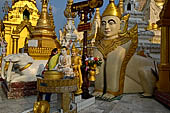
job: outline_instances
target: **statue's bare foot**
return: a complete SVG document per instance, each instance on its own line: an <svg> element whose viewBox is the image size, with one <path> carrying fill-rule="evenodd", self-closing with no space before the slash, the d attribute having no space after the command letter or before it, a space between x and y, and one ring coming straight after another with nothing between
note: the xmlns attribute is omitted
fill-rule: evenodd
<svg viewBox="0 0 170 113"><path fill-rule="evenodd" d="M111 94L107 93L103 95L102 98L104 100L108 100L108 101L114 98L115 96Z"/></svg>
<svg viewBox="0 0 170 113"><path fill-rule="evenodd" d="M103 93L101 92L95 91L92 95L98 98L102 97Z"/></svg>

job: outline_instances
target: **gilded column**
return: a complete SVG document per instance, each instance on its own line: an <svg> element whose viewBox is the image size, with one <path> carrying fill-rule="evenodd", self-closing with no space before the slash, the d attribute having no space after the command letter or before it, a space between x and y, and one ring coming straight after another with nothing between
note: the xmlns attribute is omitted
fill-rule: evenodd
<svg viewBox="0 0 170 113"><path fill-rule="evenodd" d="M12 54L14 54L18 53L18 40L20 36L18 35L12 35Z"/></svg>
<svg viewBox="0 0 170 113"><path fill-rule="evenodd" d="M170 11L170 0L165 0L165 3L162 10L160 14L160 19L157 23L161 28L161 59L159 67L159 80L157 86L158 84L158 91L165 92L170 92L170 16L168 11Z"/></svg>
<svg viewBox="0 0 170 113"><path fill-rule="evenodd" d="M121 14L125 13L124 12L123 5L123 0L119 0L119 6Z"/></svg>

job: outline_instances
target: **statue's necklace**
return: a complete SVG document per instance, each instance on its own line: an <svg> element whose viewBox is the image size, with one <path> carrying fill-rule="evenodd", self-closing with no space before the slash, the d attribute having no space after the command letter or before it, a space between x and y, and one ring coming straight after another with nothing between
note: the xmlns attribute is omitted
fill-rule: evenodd
<svg viewBox="0 0 170 113"><path fill-rule="evenodd" d="M109 40L103 40L105 39L97 41L96 44L96 45L98 49L102 54L104 58L107 58L107 55L119 46L125 44L128 40L129 42L128 38L120 37L117 38Z"/></svg>

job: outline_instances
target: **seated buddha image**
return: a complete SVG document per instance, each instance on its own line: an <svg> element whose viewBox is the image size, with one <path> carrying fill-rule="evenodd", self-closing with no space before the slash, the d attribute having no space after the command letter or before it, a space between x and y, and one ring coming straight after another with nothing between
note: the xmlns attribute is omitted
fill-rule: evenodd
<svg viewBox="0 0 170 113"><path fill-rule="evenodd" d="M71 56L69 55L67 55L67 49L64 45L61 50L61 55L59 57L58 64L56 66L56 70L60 72L63 72L64 74L64 78L73 78L74 77L74 73L72 68L71 67Z"/></svg>

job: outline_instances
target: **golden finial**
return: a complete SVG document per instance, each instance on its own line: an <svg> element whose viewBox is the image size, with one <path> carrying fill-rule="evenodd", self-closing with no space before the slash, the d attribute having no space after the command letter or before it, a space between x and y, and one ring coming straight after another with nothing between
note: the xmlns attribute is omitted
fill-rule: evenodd
<svg viewBox="0 0 170 113"><path fill-rule="evenodd" d="M102 17L107 16L116 16L120 18L121 18L121 16L120 9L114 4L114 0L110 0L108 5L104 12L103 11Z"/></svg>
<svg viewBox="0 0 170 113"><path fill-rule="evenodd" d="M99 19L100 19L100 9L98 8L96 8L96 12L94 18L94 20Z"/></svg>
<svg viewBox="0 0 170 113"><path fill-rule="evenodd" d="M54 30L55 30L54 19L53 18L52 7L50 3L49 10L49 17L51 24L51 25L53 29Z"/></svg>
<svg viewBox="0 0 170 113"><path fill-rule="evenodd" d="M52 7L50 3L49 9L49 13L52 13Z"/></svg>
<svg viewBox="0 0 170 113"><path fill-rule="evenodd" d="M73 4L73 0L68 0L67 3L66 9L64 10L64 14L66 18L75 18L77 15L77 13L71 11L71 5Z"/></svg>
<svg viewBox="0 0 170 113"><path fill-rule="evenodd" d="M73 51L76 52L76 48L74 43L73 42L72 49L72 53Z"/></svg>

